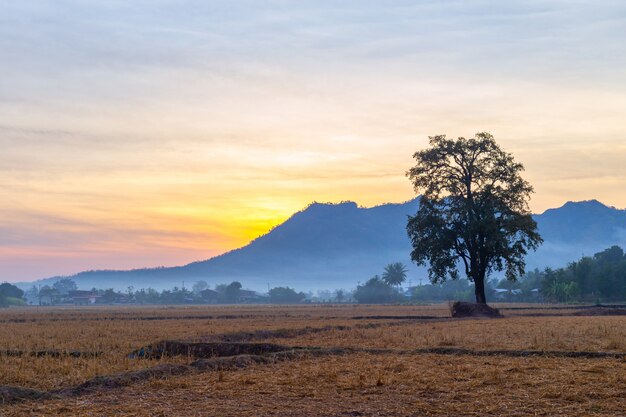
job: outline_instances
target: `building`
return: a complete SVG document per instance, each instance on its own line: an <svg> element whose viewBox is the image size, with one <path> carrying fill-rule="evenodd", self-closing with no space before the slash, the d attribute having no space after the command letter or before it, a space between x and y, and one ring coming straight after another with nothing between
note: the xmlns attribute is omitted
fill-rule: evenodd
<svg viewBox="0 0 626 417"><path fill-rule="evenodd" d="M239 290L238 301L242 303L257 303L267 301L269 297L261 295L254 291L250 290L243 290Z"/></svg>
<svg viewBox="0 0 626 417"><path fill-rule="evenodd" d="M96 293L92 291L75 290L68 293L68 298L73 304L78 305L91 305L95 304L100 296L96 294Z"/></svg>
<svg viewBox="0 0 626 417"><path fill-rule="evenodd" d="M510 289L496 288L494 290L495 294L495 298L500 301L515 301L519 299L522 294L522 289Z"/></svg>
<svg viewBox="0 0 626 417"><path fill-rule="evenodd" d="M205 303L214 304L219 302L220 298L220 293L216 291L209 289L205 289L199 293L202 299Z"/></svg>

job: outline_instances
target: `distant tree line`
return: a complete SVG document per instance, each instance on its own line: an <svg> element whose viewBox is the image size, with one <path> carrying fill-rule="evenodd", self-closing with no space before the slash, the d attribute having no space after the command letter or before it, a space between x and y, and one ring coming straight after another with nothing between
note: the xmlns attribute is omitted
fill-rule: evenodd
<svg viewBox="0 0 626 417"><path fill-rule="evenodd" d="M372 304L383 303L422 302L440 302L454 300L471 301L474 296L474 285L465 279L446 280L440 283L411 286L404 290L400 287L407 279L407 269L402 263L396 262L387 266L381 276L375 275L363 284L358 286L353 294L354 300L358 303ZM496 281L491 281L486 284L486 293L490 298L494 297Z"/></svg>
<svg viewBox="0 0 626 417"><path fill-rule="evenodd" d="M475 294L473 283L465 279L447 280L441 283L421 285L402 288L407 278L407 268L401 262L386 265L381 275L376 275L356 287L355 291L337 290L320 290L317 294L300 292L288 287L274 287L264 294L244 289L240 282L234 281L229 284L218 284L212 290L205 281L196 281L190 289L181 287L160 291L151 288L136 290L129 286L125 292L112 289L93 289L81 292L74 281L68 278L61 279L52 284L39 287L35 286L25 292L14 285L7 283L0 284L0 307L29 304L53 305L64 304L159 304L167 305L190 304L281 303L292 304L309 302L318 303L370 303L439 302L453 300L471 301ZM485 286L487 298L497 301L519 302L593 302L626 301L626 255L620 246L613 246L592 256L586 256L561 268L530 271L516 282L506 278L489 280Z"/></svg>
<svg viewBox="0 0 626 417"><path fill-rule="evenodd" d="M565 267L556 269L547 268L542 271L534 270L513 286L525 292L531 287L540 289L544 299L551 302L596 301L626 301L626 257L622 248L618 246L613 246L591 256L584 256L577 261L571 263Z"/></svg>
<svg viewBox="0 0 626 417"><path fill-rule="evenodd" d="M492 279L485 283L485 293L488 298L495 301L514 302L597 302L626 301L626 255L620 246L613 246L592 256L583 256L580 260L573 262L562 268L555 269L547 268L542 271L538 269L528 272L520 279L512 282L510 278ZM410 287L401 293L399 286L406 280L406 271L400 263L388 265L381 277L377 275L369 279L365 284L357 286L353 296L356 302L361 303L434 302L454 300L471 301L474 297L475 291L473 283L465 279L455 279L437 283Z"/></svg>
<svg viewBox="0 0 626 417"><path fill-rule="evenodd" d="M20 299L23 305L25 297L32 304L47 305L80 304L88 305L93 304L155 304L172 305L195 304L228 304L251 303L301 303L307 299L307 294L300 292L288 287L277 287L270 289L267 294L260 294L254 291L244 289L240 282L234 281L229 284L218 284L212 290L205 281L198 281L194 283L191 289L180 287L158 291L152 288L135 290L131 285L124 291L115 290L111 288L105 289L78 290L77 285L72 279L63 278L50 285L46 285L40 288L36 286L25 292L14 286L10 286L21 293L12 292L13 297ZM2 284L6 287L11 284Z"/></svg>
<svg viewBox="0 0 626 417"><path fill-rule="evenodd" d="M573 262L562 268L555 269L547 268L543 270L536 269L527 273L520 279L513 282L505 278L489 281L486 286L487 298L498 301L543 302L598 302L626 301L626 256L622 248L618 246L613 246L591 256L584 256L577 261ZM426 285L412 288L409 297L415 301L459 300L470 301L473 286L468 280L455 280L436 285Z"/></svg>

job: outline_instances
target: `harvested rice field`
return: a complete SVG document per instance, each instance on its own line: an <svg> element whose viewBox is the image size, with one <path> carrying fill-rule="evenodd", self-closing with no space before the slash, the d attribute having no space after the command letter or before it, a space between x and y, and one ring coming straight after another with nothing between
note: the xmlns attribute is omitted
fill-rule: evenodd
<svg viewBox="0 0 626 417"><path fill-rule="evenodd" d="M46 308L0 310L0 416L81 416L90 415L167 416L174 415L197 416L423 416L491 415L496 416L626 416L626 316L623 308L564 307L547 305L498 305L505 318L491 319L474 318L452 319L447 305L413 306L312 305L308 306L233 306L205 307Z"/></svg>

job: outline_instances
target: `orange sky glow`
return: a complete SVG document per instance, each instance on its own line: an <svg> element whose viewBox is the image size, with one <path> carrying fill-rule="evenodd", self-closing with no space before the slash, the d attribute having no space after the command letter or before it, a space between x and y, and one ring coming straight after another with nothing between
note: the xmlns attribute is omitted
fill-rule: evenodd
<svg viewBox="0 0 626 417"><path fill-rule="evenodd" d="M43 1L37 6L14 3L0 6L7 23L0 26L0 145L0 270L0 280L21 281L91 269L118 269L180 264L205 259L245 244L314 201L333 202L352 200L366 207L415 197L405 172L412 164L412 153L426 146L429 135L470 136L479 131L490 131L502 147L526 165L526 177L536 188L531 207L536 213L571 200L595 199L620 208L626 207L626 43L625 7L612 3L588 6L558 2L528 2L486 7L482 2L438 3L393 2L385 7L348 1L342 8L327 2L269 2L263 6L245 2L161 2L153 8L147 1L54 4Z"/></svg>

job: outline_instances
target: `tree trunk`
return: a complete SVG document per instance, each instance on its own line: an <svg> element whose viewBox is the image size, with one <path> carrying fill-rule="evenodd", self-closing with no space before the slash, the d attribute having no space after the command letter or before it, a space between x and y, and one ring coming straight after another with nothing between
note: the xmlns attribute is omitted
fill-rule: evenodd
<svg viewBox="0 0 626 417"><path fill-rule="evenodd" d="M475 287L475 291L476 303L481 304L486 304L485 288L484 283L484 276L479 276L481 277L475 277L474 282Z"/></svg>

